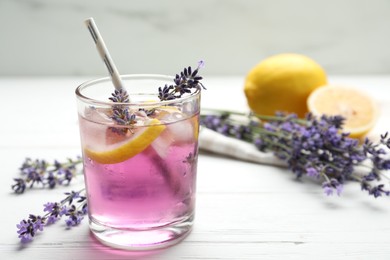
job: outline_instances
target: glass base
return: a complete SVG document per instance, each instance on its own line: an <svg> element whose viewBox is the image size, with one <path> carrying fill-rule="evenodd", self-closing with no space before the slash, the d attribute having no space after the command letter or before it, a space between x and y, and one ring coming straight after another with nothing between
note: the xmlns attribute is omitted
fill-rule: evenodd
<svg viewBox="0 0 390 260"><path fill-rule="evenodd" d="M191 216L181 221L173 223L173 224L160 227L153 229L138 230L118 229L106 226L93 220L89 222L90 229L96 238L102 243L108 246L115 248L129 250L134 250L138 251L143 250L151 250L165 248L176 244L183 240L190 232L192 228L194 217Z"/></svg>

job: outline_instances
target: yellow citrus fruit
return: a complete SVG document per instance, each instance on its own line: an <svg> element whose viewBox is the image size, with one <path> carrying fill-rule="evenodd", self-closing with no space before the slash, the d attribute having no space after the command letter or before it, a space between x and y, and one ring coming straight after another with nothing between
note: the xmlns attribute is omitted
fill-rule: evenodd
<svg viewBox="0 0 390 260"><path fill-rule="evenodd" d="M328 85L313 91L308 98L307 102L310 112L317 116L324 115L341 115L346 119L344 124L343 131L350 133L350 137L356 138L360 138L366 135L374 126L377 118L377 107L373 99L367 94L352 87L333 85Z"/></svg>
<svg viewBox="0 0 390 260"><path fill-rule="evenodd" d="M315 89L327 83L327 77L325 72L321 66L311 59L303 55L290 53L284 53L267 58L255 66L247 75L245 81L244 90L250 109L257 114L272 115L279 111L283 112L296 113L299 117L303 117L308 111L306 100L310 93Z"/></svg>
<svg viewBox="0 0 390 260"><path fill-rule="evenodd" d="M122 162L136 155L144 150L165 130L166 126L161 124L158 119L152 119L147 126L143 127L136 128L129 138L124 141L117 143L109 145L109 149L104 150L100 151L93 150L89 148L84 148L84 152L86 156L95 161L99 163L106 164L110 164Z"/></svg>

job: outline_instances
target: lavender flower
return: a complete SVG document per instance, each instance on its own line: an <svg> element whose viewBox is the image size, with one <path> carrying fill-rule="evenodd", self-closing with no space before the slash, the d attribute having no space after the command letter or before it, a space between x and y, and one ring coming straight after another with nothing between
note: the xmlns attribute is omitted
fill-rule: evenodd
<svg viewBox="0 0 390 260"><path fill-rule="evenodd" d="M69 227L76 226L79 224L80 224L84 217L82 216L85 214L83 210L78 210L75 205L70 205L72 206L68 207L66 212L65 215L69 217L65 220L67 226Z"/></svg>
<svg viewBox="0 0 390 260"><path fill-rule="evenodd" d="M252 143L261 151L270 151L281 160L286 161L291 171L299 178L305 176L323 180L322 187L326 195L341 194L343 189L343 184L347 181L357 181L361 183L361 188L375 197L390 195L390 191L380 182L383 171L390 170L390 160L385 158L388 153L383 147L390 149L390 137L386 134L381 136L380 144L374 144L367 140L361 145L358 140L349 138L349 134L341 132L344 118L337 116L324 116L317 118L310 114L304 119L299 119L293 114L285 114L279 113L274 116L248 115L231 112L213 110L210 114L201 115L201 125L228 136ZM371 161L371 167L367 174L361 175L355 172L355 168L367 161Z"/></svg>
<svg viewBox="0 0 390 260"><path fill-rule="evenodd" d="M118 90L116 89L112 95L112 96L108 98L113 102L120 103L128 103L129 101L129 96L126 90L122 88Z"/></svg>
<svg viewBox="0 0 390 260"><path fill-rule="evenodd" d="M82 202L86 200L86 197L80 195L80 190L79 192L71 191L72 192L67 192L64 194L68 196L63 200L62 199L61 204L64 204L68 202L69 206L70 205L72 204L74 199L78 199L77 201L78 203Z"/></svg>
<svg viewBox="0 0 390 260"><path fill-rule="evenodd" d="M311 177L316 178L320 177L320 173L319 172L316 168L310 166L306 168L306 172L307 176Z"/></svg>
<svg viewBox="0 0 390 260"><path fill-rule="evenodd" d="M63 215L63 211L64 209L60 204L56 203L46 203L49 204L53 204L48 207L45 203L45 207L44 211L46 211L50 212L50 215L48 216L46 224L48 225L56 223L59 218Z"/></svg>
<svg viewBox="0 0 390 260"><path fill-rule="evenodd" d="M77 167L82 162L81 157L76 157L78 158L74 160L68 158L66 162L60 162L56 160L51 164L44 160L38 160L40 159L33 160L30 158L26 158L19 170L22 177L20 178L14 178L15 183L11 186L15 193L21 194L25 192L27 185L30 189L37 185L38 185L52 189L59 185L68 185L71 181L75 175L82 173Z"/></svg>
<svg viewBox="0 0 390 260"><path fill-rule="evenodd" d="M128 126L126 127L110 127L110 130L116 133L121 135L125 135L128 131L131 131L131 127L136 123L135 117L136 118L135 114L130 113L129 109L126 105L122 104L117 104L119 105L113 105L112 108L112 114L110 117L113 121L119 125L124 126ZM110 98L108 99L115 103L130 103L129 96L126 90L122 88L122 89L117 90L116 89L114 93L112 93Z"/></svg>
<svg viewBox="0 0 390 260"><path fill-rule="evenodd" d="M26 181L24 179L20 178L14 178L15 184L11 186L12 188L15 192L16 193L20 193L18 194L24 193L24 192L26 188Z"/></svg>
<svg viewBox="0 0 390 260"><path fill-rule="evenodd" d="M42 216L30 214L27 220L24 219L18 224L15 226L18 228L17 232L22 243L30 242L34 237L38 231L43 231L44 227L56 223L63 215L68 217L65 221L66 226L69 227L75 226L79 224L87 213L87 206L86 197L79 194L85 190L82 190L77 192L71 191L73 192L65 193L68 196L60 202L49 202L44 205L44 211L46 214ZM74 202L75 199L79 199L75 203Z"/></svg>
<svg viewBox="0 0 390 260"><path fill-rule="evenodd" d="M200 82L203 78L200 76L198 74L200 68L204 67L204 62L200 61L197 68L193 71L191 67L184 68L183 71L176 75L173 81L175 83L172 85L167 84L163 87L158 88L159 95L158 95L161 101L167 100L171 100L182 97L184 94L192 92L192 89L198 89L201 87L205 89L204 85Z"/></svg>
<svg viewBox="0 0 390 260"><path fill-rule="evenodd" d="M38 231L43 231L44 221L45 220L41 217L30 214L28 219L27 220L23 220L18 224L17 225L18 230L17 233L18 233L22 243L25 243L31 241L37 232Z"/></svg>
<svg viewBox="0 0 390 260"><path fill-rule="evenodd" d="M322 186L324 193L328 196L333 195L333 194L335 190L336 194L340 196L342 192L343 188L343 185L337 180L333 178L324 182L323 182Z"/></svg>

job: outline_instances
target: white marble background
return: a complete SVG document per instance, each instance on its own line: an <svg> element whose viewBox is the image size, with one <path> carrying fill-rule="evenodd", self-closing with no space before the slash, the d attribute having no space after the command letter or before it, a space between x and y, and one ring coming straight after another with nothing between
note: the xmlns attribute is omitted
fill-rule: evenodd
<svg viewBox="0 0 390 260"><path fill-rule="evenodd" d="M95 0L0 0L0 76L60 76L107 75L104 66L97 54L91 38L83 22L85 18L94 17L117 65L121 73L160 73L171 74L187 65L195 65L199 59L205 59L207 66L203 74L216 75L245 75L250 68L267 56L282 52L298 52L309 56L318 61L331 74L390 74L390 0L329 0L325 1L313 0L184 0L160 1L144 0L140 1L126 0L99 1Z"/></svg>

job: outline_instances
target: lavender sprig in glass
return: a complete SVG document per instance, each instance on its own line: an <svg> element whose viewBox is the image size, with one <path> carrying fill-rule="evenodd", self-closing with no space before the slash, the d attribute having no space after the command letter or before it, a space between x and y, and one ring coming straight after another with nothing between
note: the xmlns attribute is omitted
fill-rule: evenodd
<svg viewBox="0 0 390 260"><path fill-rule="evenodd" d="M132 127L136 122L136 115L133 113L131 113L126 105L121 104L117 104L112 106L112 114L110 117L115 123L122 126L127 126L125 127L120 127L122 128L114 127L110 127L110 130L116 133L121 135L125 135L128 131L131 131ZM108 99L115 103L130 103L129 96L126 90L122 88L122 89L117 90L116 89L114 93L112 93L110 98Z"/></svg>
<svg viewBox="0 0 390 260"><path fill-rule="evenodd" d="M189 93L194 89L201 87L205 89L204 85L200 82L203 78L199 75L198 76L199 69L204 67L204 61L198 61L198 67L194 70L192 70L191 66L183 69L183 71L176 75L173 81L174 84L170 85L167 84L163 87L159 87L158 91L159 93L158 97L159 97L161 101L167 100L171 100L182 97L184 94Z"/></svg>
<svg viewBox="0 0 390 260"><path fill-rule="evenodd" d="M50 163L45 160L26 158L22 165L19 169L22 177L18 178L14 178L15 183L11 186L14 192L19 194L24 193L27 187L32 188L38 185L52 189L59 185L68 185L76 174L81 174L81 170L77 166L82 164L81 156L74 159L68 159L64 163L56 160L52 163Z"/></svg>
<svg viewBox="0 0 390 260"><path fill-rule="evenodd" d="M270 151L278 158L286 162L290 170L299 178L305 176L322 180L322 187L325 195L341 194L346 181L356 181L360 183L362 189L375 197L384 196L389 196L390 192L381 181L385 176L383 172L390 169L390 160L386 158L390 145L390 139L388 134L382 135L379 144L375 144L367 140L361 145L358 140L349 137L348 133L342 132L344 118L337 116L323 116L318 118L308 113L305 119L298 119L296 115L279 113L274 116L246 115L234 112L210 110L210 114L201 114L201 125L225 135L252 143L261 151ZM368 166L368 173L357 173L356 168L363 165Z"/></svg>
<svg viewBox="0 0 390 260"><path fill-rule="evenodd" d="M49 202L44 205L44 209L43 211L47 213L43 216L30 214L27 219L23 219L20 223L16 225L18 229L17 233L18 233L22 243L24 243L32 241L38 231L43 231L45 226L47 226L56 223L61 217L66 216L65 223L68 228L76 226L83 220L85 214L87 214L87 204L86 197L82 194L86 191L83 189L77 192L73 191L66 193L66 198L59 202Z"/></svg>

